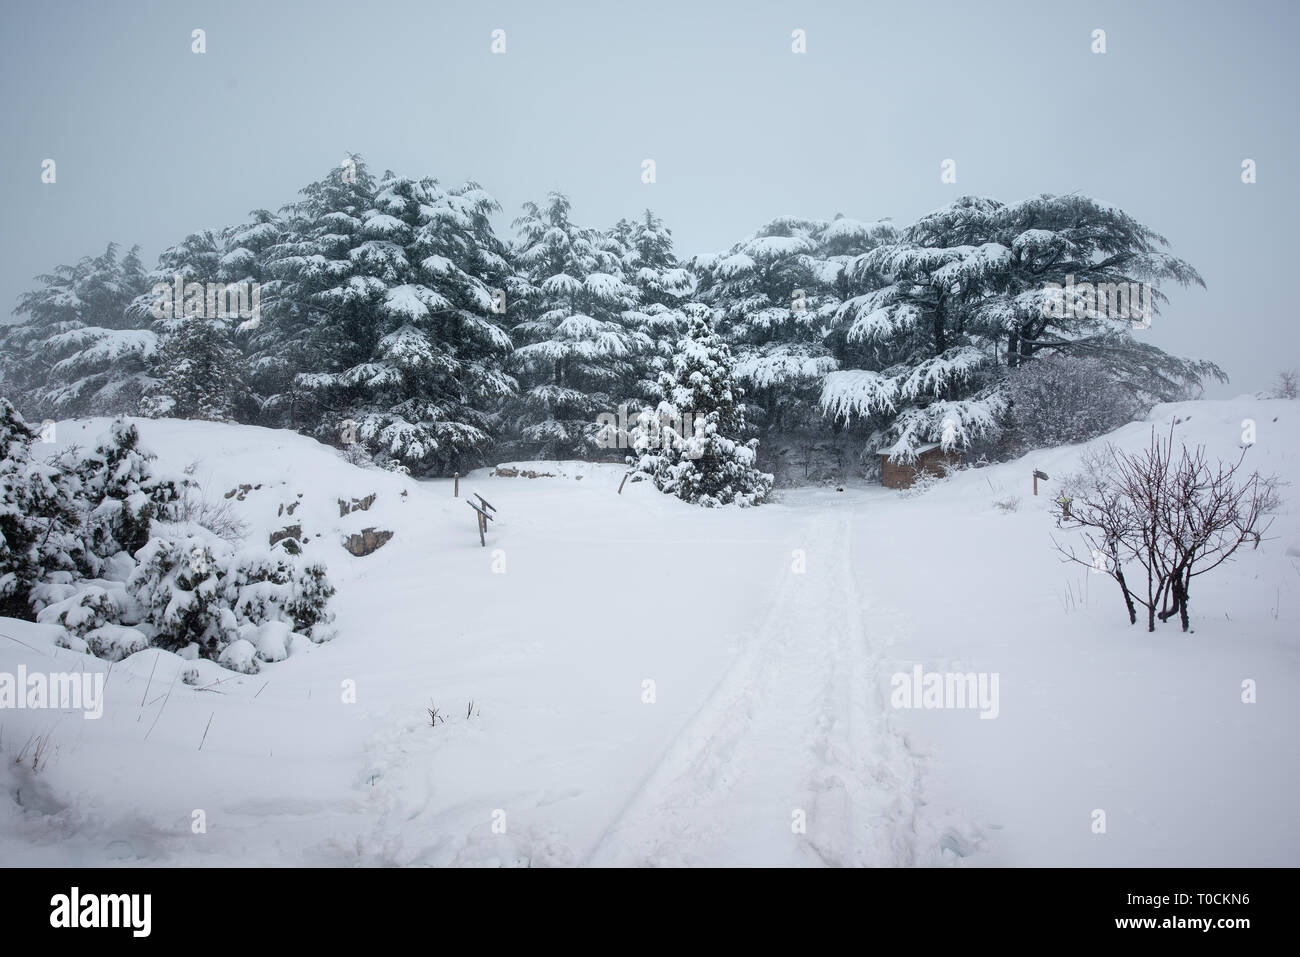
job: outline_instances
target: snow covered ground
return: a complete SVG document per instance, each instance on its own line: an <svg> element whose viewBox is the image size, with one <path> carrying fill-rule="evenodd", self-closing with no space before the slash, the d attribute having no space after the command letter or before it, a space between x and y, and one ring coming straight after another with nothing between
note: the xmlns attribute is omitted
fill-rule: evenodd
<svg viewBox="0 0 1300 957"><path fill-rule="evenodd" d="M170 472L194 462L211 498L252 485L235 503L254 540L301 521L309 554L329 564L339 636L246 677L205 663L198 687L179 681L180 658L151 648L111 666L54 646L55 628L0 619L0 671L107 671L103 718L53 710L0 710L0 859L11 865L935 865L1294 865L1300 862L1300 828L1292 804L1300 781L1299 522L1292 484L1267 542L1199 582L1192 604L1194 634L1129 627L1113 581L1058 561L1048 503L1081 448L1050 449L1004 465L964 472L920 495L869 486L788 491L760 509L700 510L633 482L617 493L623 468L577 463L523 463L552 477L469 476L453 487L350 466L335 451L294 433L192 422L138 420L143 439ZM1300 481L1296 403L1242 399L1163 406L1110 437L1125 446L1144 446L1153 423L1226 459L1239 453L1243 418L1258 423L1251 467ZM890 676L922 670L998 674L997 718L983 719L978 709L893 709ZM342 538L370 526L397 534L374 554L356 559L341 547ZM464 498L477 490L498 509L483 549ZM59 442L90 444L108 421L59 423ZM373 506L341 516L338 502L375 493ZM1033 468L1052 476L1037 499L1030 493ZM1258 682L1258 703L1241 702L1243 680ZM38 736L45 746L37 772L30 767ZM1106 833L1094 833L1095 810L1105 811ZM993 504L1020 495L1015 511Z"/></svg>

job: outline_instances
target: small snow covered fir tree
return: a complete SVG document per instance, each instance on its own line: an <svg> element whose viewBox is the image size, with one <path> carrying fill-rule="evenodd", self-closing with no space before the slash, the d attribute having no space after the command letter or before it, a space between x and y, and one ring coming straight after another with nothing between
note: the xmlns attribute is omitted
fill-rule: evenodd
<svg viewBox="0 0 1300 957"><path fill-rule="evenodd" d="M93 452L79 455L70 449L61 465L67 474L78 478L77 497L86 514L83 524L88 563L97 574L101 563L122 551L133 554L148 542L152 522L172 520L180 493L175 480L155 475L152 463L157 456L140 445L138 428L122 418L113 422L107 435L100 437Z"/></svg>
<svg viewBox="0 0 1300 957"><path fill-rule="evenodd" d="M734 504L744 507L764 502L771 491L773 477L754 468L757 439L743 440L746 429L741 389L736 385L730 351L713 330L707 308L694 304L686 309L691 318L687 336L680 341L670 370L661 375L659 385L661 399L655 412L643 414L632 439L639 455L635 468L651 475L656 487L689 502L707 507Z"/></svg>
<svg viewBox="0 0 1300 957"><path fill-rule="evenodd" d="M70 482L55 465L37 460L32 449L37 434L6 399L0 398L0 615L31 619L30 590L52 572L76 571L81 548L76 532L79 520Z"/></svg>

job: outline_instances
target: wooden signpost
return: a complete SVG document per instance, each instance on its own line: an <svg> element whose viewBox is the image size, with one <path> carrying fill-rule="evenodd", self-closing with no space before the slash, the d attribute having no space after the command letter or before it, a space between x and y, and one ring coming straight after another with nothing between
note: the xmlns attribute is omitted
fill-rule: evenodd
<svg viewBox="0 0 1300 957"><path fill-rule="evenodd" d="M476 505L467 498L465 504L474 509L474 520L478 525L478 544L487 547L487 539L485 535L487 528L487 523L494 520L487 510L497 511L497 507L476 492L473 497L482 503L482 507Z"/></svg>
<svg viewBox="0 0 1300 957"><path fill-rule="evenodd" d="M1048 475L1040 470L1034 470L1033 475L1033 493L1036 497L1038 494L1038 481L1041 479L1045 481L1049 479Z"/></svg>
<svg viewBox="0 0 1300 957"><path fill-rule="evenodd" d="M458 497L459 493L459 472L455 472L454 475L455 484L454 485L454 497Z"/></svg>
<svg viewBox="0 0 1300 957"><path fill-rule="evenodd" d="M485 537L486 523L492 520L492 516L489 515L472 502L467 501L467 504L476 512L476 522L480 537L480 543L484 548L486 544Z"/></svg>

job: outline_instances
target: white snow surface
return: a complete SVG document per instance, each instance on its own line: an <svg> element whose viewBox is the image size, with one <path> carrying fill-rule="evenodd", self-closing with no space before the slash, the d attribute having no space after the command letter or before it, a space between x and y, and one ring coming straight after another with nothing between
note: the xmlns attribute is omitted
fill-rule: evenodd
<svg viewBox="0 0 1300 957"><path fill-rule="evenodd" d="M106 672L103 718L56 710L0 709L0 857L9 865L881 865L1294 865L1300 862L1300 827L1292 805L1300 780L1300 659L1295 648L1300 524L1290 498L1300 486L1296 403L1245 398L1163 406L1108 438L1130 448L1144 445L1154 424L1225 458L1239 453L1243 418L1258 423L1248 463L1293 482L1268 540L1196 584L1192 634L1128 626L1114 582L1057 560L1048 503L1083 447L1038 451L1006 465L965 471L918 496L866 484L788 491L760 509L696 509L636 481L617 491L625 468L587 463L514 463L554 478L462 476L458 500L451 480L424 481L347 464L337 451L290 432L195 422L137 419L143 440L168 472L192 463L213 500L241 485L262 486L231 500L255 542L287 524L303 524L306 554L329 564L339 637L322 645L256 635L288 656L249 676L149 648L112 664L55 645L58 627L0 619L0 670ZM889 676L922 669L1000 675L999 717L984 721L975 710L893 710ZM364 559L343 551L341 538L367 527L395 531L394 539ZM59 422L59 442L90 446L109 420ZM467 500L477 491L497 508L483 549ZM340 517L338 502L374 494L372 507ZM1258 703L1241 703L1243 680L1258 682ZM38 771L29 766L36 735L47 741ZM1106 811L1107 833L1093 833L1096 809ZM1032 496L1032 470L1052 476ZM1019 495L1013 512L992 504Z"/></svg>

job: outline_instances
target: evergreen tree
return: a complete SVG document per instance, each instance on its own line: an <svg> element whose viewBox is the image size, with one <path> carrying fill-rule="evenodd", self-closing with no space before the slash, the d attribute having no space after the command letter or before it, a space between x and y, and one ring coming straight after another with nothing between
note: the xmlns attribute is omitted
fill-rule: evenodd
<svg viewBox="0 0 1300 957"><path fill-rule="evenodd" d="M65 474L77 478L76 495L78 506L86 515L83 527L88 561L95 575L101 571L102 561L124 551L132 555L147 543L152 521L170 521L174 517L172 504L180 497L176 481L157 476L153 469L154 454L140 445L138 427L121 418L112 422L108 433L99 439L94 450L86 455L70 449L59 464Z"/></svg>
<svg viewBox="0 0 1300 957"><path fill-rule="evenodd" d="M981 436L995 433L1005 404L1005 371L1041 353L1098 358L1108 375L1127 385L1136 397L1160 399L1179 398L1207 377L1223 378L1222 370L1210 363L1178 359L1133 338L1133 317L1098 309L1095 295L1087 308L1077 308L1086 291L1143 285L1148 322L1164 300L1159 283L1204 284L1191 266L1160 251L1166 240L1122 212L1085 198L1044 196L1009 206L994 200L966 197L919 220L898 239L858 257L848 275L856 293L835 311L835 321L846 342L858 348L853 369L828 374L820 402L835 417L865 416L896 457L909 461L924 442L939 441L947 447L965 447Z"/></svg>
<svg viewBox="0 0 1300 957"><path fill-rule="evenodd" d="M357 438L383 458L416 470L449 471L475 463L492 437L494 406L516 386L502 368L512 342L497 322L499 294L509 272L503 248L492 231L490 216L497 204L474 182L446 191L433 179L416 180L387 174L369 198L370 180L357 174L351 183L339 171L310 190L306 208L292 224L293 239L275 254L270 267L287 277L283 298L305 314L305 369L296 380L323 413L315 430L320 437L337 440L346 419L357 422Z"/></svg>
<svg viewBox="0 0 1300 957"><path fill-rule="evenodd" d="M24 318L15 325L0 328L0 379L8 396L33 417L68 417L133 411L147 383L147 363L157 344L157 336L127 312L127 307L147 286L146 276L135 247L122 257L111 243L101 256L81 258L75 265L58 266L52 273L37 277L42 286L21 296L15 313Z"/></svg>
<svg viewBox="0 0 1300 957"><path fill-rule="evenodd" d="M597 440L596 414L614 411L619 403L635 398L637 361L654 347L649 335L635 328L635 319L629 316L636 304L636 289L624 280L618 237L572 224L567 196L552 192L544 211L533 203L525 204L524 215L514 222L519 233L513 251L518 274L515 285L515 362L526 390L513 410L514 427L532 453L549 457L586 456Z"/></svg>
<svg viewBox="0 0 1300 957"><path fill-rule="evenodd" d="M651 475L656 487L685 501L709 507L732 504L744 507L763 503L771 492L772 476L754 468L758 439L743 439L746 429L740 389L735 381L729 347L713 332L707 308L697 305L689 309L690 324L687 336L680 341L671 368L660 377L660 401L654 412L644 414L634 436L638 457L635 468Z"/></svg>
<svg viewBox="0 0 1300 957"><path fill-rule="evenodd" d="M622 313L624 325L643 334L651 344L651 348L637 350L632 357L633 370L628 391L630 400L643 406L654 404L659 375L667 368L677 341L686 333L689 324L680 307L695 289L695 277L678 259L674 251L671 231L662 220L647 209L641 218L634 221L620 221L611 232L618 238L623 250L620 259L624 275L635 290L636 306Z"/></svg>
<svg viewBox="0 0 1300 957"><path fill-rule="evenodd" d="M863 253L895 238L898 233L889 221L865 223L839 216L831 222L786 217L772 221L722 255L696 257L702 299L711 305L736 358L736 373L750 400L746 412L763 436L769 467L788 466L792 450L810 458L827 439L833 445L835 425L826 423L818 397L826 375L837 369L850 351L832 318L850 289L845 272Z"/></svg>
<svg viewBox="0 0 1300 957"><path fill-rule="evenodd" d="M241 353L231 341L229 328L223 320L191 318L180 322L165 339L155 358L153 369L154 384L141 403L141 413L151 417L168 417L214 421L238 421L241 409L247 411L248 390L243 380L243 362Z"/></svg>
<svg viewBox="0 0 1300 957"><path fill-rule="evenodd" d="M680 263L675 253L671 231L663 221L647 208L642 217L633 222L621 221L612 232L620 241L624 249L621 264L625 277L637 290L637 301L643 307L655 305L666 306L679 306L694 290L695 280L691 272Z"/></svg>
<svg viewBox="0 0 1300 957"><path fill-rule="evenodd" d="M29 599L32 588L52 572L75 572L81 560L82 550L77 533L79 522L74 486L55 465L36 460L32 447L38 435L7 400L0 398L0 615L29 619L33 617Z"/></svg>

